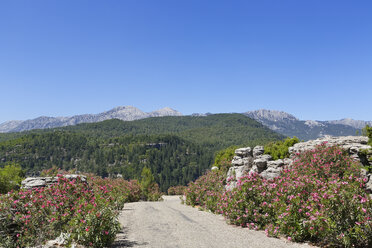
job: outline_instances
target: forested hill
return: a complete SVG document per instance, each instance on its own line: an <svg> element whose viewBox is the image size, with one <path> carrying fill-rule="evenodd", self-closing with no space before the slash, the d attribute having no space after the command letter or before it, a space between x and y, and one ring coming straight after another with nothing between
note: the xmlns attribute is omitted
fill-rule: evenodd
<svg viewBox="0 0 372 248"><path fill-rule="evenodd" d="M217 114L206 116L180 116L158 117L150 118L134 121L109 120L97 123L83 124L63 128L60 130L67 130L82 133L86 135L100 137L116 137L125 134L130 134L134 135L143 134L149 135L156 134L174 134L192 142L203 144L209 144L215 147L222 148L233 145L254 143L258 141L265 142L275 139L282 139L284 136L274 132L260 123L252 119L241 114Z"/></svg>
<svg viewBox="0 0 372 248"><path fill-rule="evenodd" d="M150 168L162 190L166 190L170 185L185 184L201 175L213 162L214 153L218 150L234 145L252 145L264 144L284 137L270 130L259 123L243 115L237 114L218 114L203 117L197 116L165 117L150 118L134 121L109 120L98 123L84 124L62 128L44 130L39 130L21 133L5 134L7 140L0 142L0 166L10 162L17 162L31 174L36 174L43 169L52 167L54 165L66 170L71 169L87 172L93 172L103 176L122 174L126 178L139 178L142 169L145 165Z"/></svg>

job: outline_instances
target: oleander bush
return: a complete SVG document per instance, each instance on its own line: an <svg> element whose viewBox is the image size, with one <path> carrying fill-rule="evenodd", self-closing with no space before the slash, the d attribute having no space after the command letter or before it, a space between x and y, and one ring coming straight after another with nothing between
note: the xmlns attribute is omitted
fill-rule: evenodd
<svg viewBox="0 0 372 248"><path fill-rule="evenodd" d="M180 185L176 186L173 186L169 188L168 189L168 195L184 195L185 189L186 191L186 186Z"/></svg>
<svg viewBox="0 0 372 248"><path fill-rule="evenodd" d="M53 239L63 234L69 243L73 242L91 247L105 247L111 244L114 240L120 228L117 218L118 210L122 208L125 202L138 200L140 196L140 187L137 181L128 182L121 179L112 179L90 178L88 183L83 182L79 179L69 180L60 176L57 183L48 187L16 191L12 191L6 194L0 196L0 246L9 247L29 247L43 244L45 241Z"/></svg>
<svg viewBox="0 0 372 248"><path fill-rule="evenodd" d="M190 182L184 193L186 197L186 204L193 206L199 206L214 212L217 210L217 204L220 200L224 191L224 186L226 183L226 178L227 168L229 168L231 163L224 160L219 163L220 169L216 170L209 171L204 175L200 177L194 182Z"/></svg>
<svg viewBox="0 0 372 248"><path fill-rule="evenodd" d="M221 186L213 186L208 194L212 196L215 206L211 207L205 203L209 201L203 190L200 185L210 185L217 182L214 177L204 177L201 183L196 182L187 189L186 203L192 205L199 204L213 211L224 215L229 222L233 224L257 230L265 230L268 236L286 236L289 240L300 241L310 241L319 245L334 247L372 247L372 200L364 190L365 182L360 176L360 166L354 163L345 151L338 147L328 147L324 144L312 150L298 155L292 166L284 169L281 176L272 180L265 180L257 174L252 174L241 178L238 182L238 186L234 190L221 193L222 181L218 181ZM200 201L199 193L202 197Z"/></svg>

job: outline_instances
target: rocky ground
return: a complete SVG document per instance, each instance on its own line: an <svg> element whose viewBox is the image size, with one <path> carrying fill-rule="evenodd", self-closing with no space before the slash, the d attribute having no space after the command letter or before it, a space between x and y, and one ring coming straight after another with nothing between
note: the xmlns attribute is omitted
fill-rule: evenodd
<svg viewBox="0 0 372 248"><path fill-rule="evenodd" d="M124 229L118 236L116 241L112 247L135 247L170 248L209 247L220 248L233 247L237 248L242 247L258 248L275 247L291 247L295 248L300 247L312 247L307 244L299 244L280 239L272 238L267 237L263 231L255 231L226 224L225 220L222 216L216 215L187 206L181 204L179 196L163 196L165 201L157 202L138 202L125 204L125 207L120 216L120 221Z"/></svg>

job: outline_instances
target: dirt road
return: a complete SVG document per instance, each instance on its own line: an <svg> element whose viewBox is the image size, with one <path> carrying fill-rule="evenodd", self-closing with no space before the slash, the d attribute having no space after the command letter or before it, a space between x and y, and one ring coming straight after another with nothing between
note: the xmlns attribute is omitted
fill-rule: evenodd
<svg viewBox="0 0 372 248"><path fill-rule="evenodd" d="M202 248L206 247L221 248L234 248L247 247L254 248L258 247L267 248L272 248L289 247L293 248L302 247L311 247L310 245L304 244L298 244L274 238L269 238L261 231L254 231L226 224L222 216L216 215L187 206L181 204L178 196L164 196L164 201L160 202L138 202L125 204L125 207L120 216L120 222L124 227L123 232L118 235L117 240L112 247L169 248Z"/></svg>

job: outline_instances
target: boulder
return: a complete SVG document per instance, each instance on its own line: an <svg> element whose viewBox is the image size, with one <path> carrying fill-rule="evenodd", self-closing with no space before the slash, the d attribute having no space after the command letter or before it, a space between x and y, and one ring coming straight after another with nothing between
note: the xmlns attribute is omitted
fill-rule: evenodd
<svg viewBox="0 0 372 248"><path fill-rule="evenodd" d="M244 166L252 167L253 163L253 157L245 157L244 159L243 157L243 162Z"/></svg>
<svg viewBox="0 0 372 248"><path fill-rule="evenodd" d="M27 189L35 188L40 187L45 187L53 184L58 182L58 177L30 177L28 178L27 178L21 182L21 187ZM63 177L67 178L69 180L73 180L79 178L80 178L82 182L87 182L87 180L86 176L82 175L72 174L70 175L64 175Z"/></svg>
<svg viewBox="0 0 372 248"><path fill-rule="evenodd" d="M253 164L253 165L250 170L249 173L249 174L258 173L259 173L259 170L256 164Z"/></svg>
<svg viewBox="0 0 372 248"><path fill-rule="evenodd" d="M257 168L257 172L260 173L267 168L267 163L273 158L269 155L258 155L253 161L253 166L256 166Z"/></svg>
<svg viewBox="0 0 372 248"><path fill-rule="evenodd" d="M281 159L277 159L279 160L269 161L267 163L267 167L270 168L278 168L284 166L284 161Z"/></svg>
<svg viewBox="0 0 372 248"><path fill-rule="evenodd" d="M281 167L276 168L272 167L269 168L261 173L260 176L268 180L270 180L280 176L282 169Z"/></svg>
<svg viewBox="0 0 372 248"><path fill-rule="evenodd" d="M87 182L87 180L86 176L82 175L75 174L69 174L71 175L66 175L62 176L68 179L71 180L72 180L80 178L81 181L83 182Z"/></svg>
<svg viewBox="0 0 372 248"><path fill-rule="evenodd" d="M245 166L234 166L230 167L227 174L227 178L234 181L238 180L241 177L245 175L249 172L250 168L251 167Z"/></svg>
<svg viewBox="0 0 372 248"><path fill-rule="evenodd" d="M257 167L257 172L260 173L266 169L267 167L267 160L261 159L257 159L255 160L254 161L254 165L256 169Z"/></svg>
<svg viewBox="0 0 372 248"><path fill-rule="evenodd" d="M253 157L256 158L258 156L262 155L264 152L264 147L262 146L256 146L255 148L254 146L253 153Z"/></svg>
<svg viewBox="0 0 372 248"><path fill-rule="evenodd" d="M253 156L254 158L263 154L265 151L263 146L255 146L253 149Z"/></svg>
<svg viewBox="0 0 372 248"><path fill-rule="evenodd" d="M251 167L245 166L241 166L235 169L235 176L236 180L237 180L242 177L246 175L249 172L250 168Z"/></svg>
<svg viewBox="0 0 372 248"><path fill-rule="evenodd" d="M246 147L244 148L240 148L235 150L235 154L238 156L243 158L244 157L252 156L252 151L251 147Z"/></svg>
<svg viewBox="0 0 372 248"><path fill-rule="evenodd" d="M28 189L32 188L41 187L45 187L47 185L46 180L45 178L33 177L29 178L27 178L21 182L22 188Z"/></svg>
<svg viewBox="0 0 372 248"><path fill-rule="evenodd" d="M245 157L243 158L236 156L235 155L231 163L234 166L241 166L246 165L251 166L253 162L253 158L251 157Z"/></svg>
<svg viewBox="0 0 372 248"><path fill-rule="evenodd" d="M283 158L284 166L288 166L289 167L293 164L293 160L289 158L285 158L284 160Z"/></svg>
<svg viewBox="0 0 372 248"><path fill-rule="evenodd" d="M244 165L244 162L242 158L238 156L234 156L232 162L230 163L234 166L240 166Z"/></svg>

